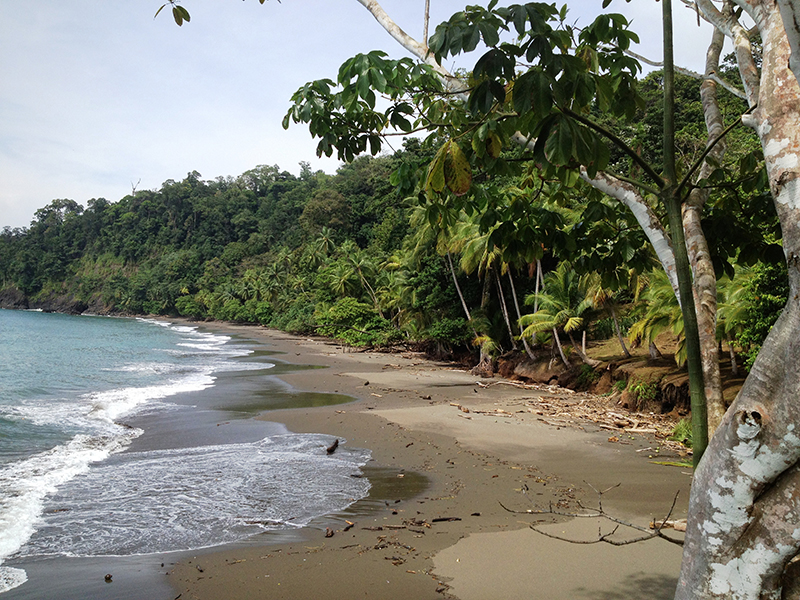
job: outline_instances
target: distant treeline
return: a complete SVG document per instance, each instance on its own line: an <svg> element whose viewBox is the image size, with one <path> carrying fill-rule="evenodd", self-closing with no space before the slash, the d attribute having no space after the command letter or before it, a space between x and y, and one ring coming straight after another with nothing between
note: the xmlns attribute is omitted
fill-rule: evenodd
<svg viewBox="0 0 800 600"><path fill-rule="evenodd" d="M0 235L0 306L104 314L150 314L256 323L295 332L321 331L355 344L388 343L401 340L428 341L449 345L469 342L474 334L468 326L446 259L434 243L420 243L411 227L413 202L404 200L389 178L401 163L415 158L403 151L393 157L363 158L340 168L335 176L313 171L304 163L299 177L273 166L259 166L239 176L206 181L195 171L181 181L167 180L159 190L139 190L114 203L102 198L89 200L85 208L73 200L59 199L38 210L29 228L5 228ZM482 289L478 279L458 272L459 283L469 303L480 306Z"/></svg>

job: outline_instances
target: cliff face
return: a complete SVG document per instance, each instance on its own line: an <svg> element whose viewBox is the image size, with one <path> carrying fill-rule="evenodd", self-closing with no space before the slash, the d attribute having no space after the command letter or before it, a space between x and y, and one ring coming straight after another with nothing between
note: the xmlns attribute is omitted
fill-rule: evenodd
<svg viewBox="0 0 800 600"><path fill-rule="evenodd" d="M11 287L0 290L0 308L9 309L38 309L48 312L56 312L68 314L81 314L90 308L87 303L74 297L72 293L56 294L34 298L29 298L19 289ZM107 307L97 307L99 313L101 308L108 312Z"/></svg>
<svg viewBox="0 0 800 600"><path fill-rule="evenodd" d="M11 287L0 290L0 308L11 309L25 309L29 308L28 301L24 293L15 287Z"/></svg>

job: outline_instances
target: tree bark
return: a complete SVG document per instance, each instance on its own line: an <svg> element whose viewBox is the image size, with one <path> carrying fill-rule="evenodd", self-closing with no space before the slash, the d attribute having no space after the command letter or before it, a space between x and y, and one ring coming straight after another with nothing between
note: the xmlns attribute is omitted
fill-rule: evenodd
<svg viewBox="0 0 800 600"><path fill-rule="evenodd" d="M664 69L664 125L663 144L664 166L664 184L659 195L667 214L674 254L680 297L685 300L680 303L683 321L692 415L693 463L696 467L706 448L708 439L707 411L703 375L702 357L697 317L693 300L694 290L682 218L680 193L675 162L675 149L673 41L671 0L661 0L663 25Z"/></svg>
<svg viewBox="0 0 800 600"><path fill-rule="evenodd" d="M598 366L600 362L587 356L581 347L581 345L577 344L571 332L567 332L571 344L573 348L579 356L584 364L594 367Z"/></svg>
<svg viewBox="0 0 800 600"><path fill-rule="evenodd" d="M506 324L513 350L518 350L510 320L504 294L500 280L492 270L486 275L494 279L503 316Z"/></svg>
<svg viewBox="0 0 800 600"><path fill-rule="evenodd" d="M610 305L609 309L611 314L615 329L616 334L622 350L626 358L631 358L631 355L625 343L624 338L621 331L620 323L613 305Z"/></svg>
<svg viewBox="0 0 800 600"><path fill-rule="evenodd" d="M457 276L454 267L450 253L448 252L446 255L448 261L448 265L452 276L455 287L461 303L463 309L469 323L471 323L472 319L471 314L466 303L462 292L459 284L457 280ZM477 337L477 332L475 332L475 333Z"/></svg>
<svg viewBox="0 0 800 600"><path fill-rule="evenodd" d="M541 261L537 259L536 264L536 277L534 295L534 313L538 312L538 299L541 287L543 287L543 278L541 266Z"/></svg>
<svg viewBox="0 0 800 600"><path fill-rule="evenodd" d="M771 1L741 0L737 3L754 15L764 44L760 88L765 91L748 122L757 132L762 143L770 188L782 229L789 276L789 301L769 334L740 393L722 421L693 479L683 560L676 599L694 598L758 599L781 598L785 582L795 582L794 569L787 567L800 550L800 402L800 280L800 88L793 73L788 69L791 52L780 13Z"/></svg>
<svg viewBox="0 0 800 600"><path fill-rule="evenodd" d="M686 233L687 247L694 274L694 300L697 317L704 385L708 417L709 437L721 421L726 409L723 401L718 346L716 338L717 310L716 276L707 241L701 225L702 212L709 196L708 190L693 188L683 208L683 226ZM709 144L721 136L725 129L717 98L717 83L710 79L703 79L700 90ZM719 60L724 40L723 32L715 29L707 54L705 74L716 73L719 68ZM724 139L714 146L709 155L717 164L721 164L725 153L726 144ZM704 162L699 171L700 179L707 178L713 169L708 162Z"/></svg>
<svg viewBox="0 0 800 600"><path fill-rule="evenodd" d="M510 267L507 272L517 317L517 322L520 333L520 336L526 353L531 360L535 360L535 356L532 351L528 343L526 338L522 336L523 328L520 323L521 317L521 313L517 295L513 278Z"/></svg>
<svg viewBox="0 0 800 600"><path fill-rule="evenodd" d="M728 336L727 341L729 348L729 352L731 363L731 374L734 378L738 376L738 367L733 338L732 340L730 336Z"/></svg>
<svg viewBox="0 0 800 600"><path fill-rule="evenodd" d="M553 328L552 332L554 338L554 342L556 345L563 363L568 369L571 366L566 357L564 353L562 345L556 328Z"/></svg>
<svg viewBox="0 0 800 600"><path fill-rule="evenodd" d="M655 343L651 341L648 348L650 360L656 360L662 358L662 355Z"/></svg>

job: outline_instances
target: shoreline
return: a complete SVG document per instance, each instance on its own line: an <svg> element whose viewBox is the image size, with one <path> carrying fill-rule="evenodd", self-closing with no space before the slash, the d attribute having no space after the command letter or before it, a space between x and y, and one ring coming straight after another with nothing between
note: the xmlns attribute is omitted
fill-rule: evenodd
<svg viewBox="0 0 800 600"><path fill-rule="evenodd" d="M256 419L281 423L294 433L325 433L372 452L373 461L363 469L378 488L345 511L312 521L294 541L261 534L242 544L196 551L169 570L169 580L181 598L249 598L266 593L272 598L330 598L377 597L389 599L455 597L464 600L498 597L513 598L554 598L643 596L671 599L680 563L680 548L658 539L621 548L605 544L575 545L545 537L529 528L539 522L542 530L571 539L594 540L600 524L606 534L613 528L593 520L507 512L499 503L518 511L554 508L577 513L579 502L596 507L598 498L591 489L604 490L603 506L609 513L645 526L649 520L666 516L676 492L681 491L671 518L685 518L691 470L650 464L646 456L657 442L639 435L612 436L589 423L577 423L575 427L553 427L538 420L535 407L543 393L511 386L480 387L478 378L411 353L345 352L328 340L304 338L258 327L215 323L191 323L199 328L262 342L282 361L327 367L279 374L280 379L300 392L339 393L357 398L349 404L264 411ZM428 483L418 496L401 492L414 480ZM579 393L567 399L579 402Z"/></svg>

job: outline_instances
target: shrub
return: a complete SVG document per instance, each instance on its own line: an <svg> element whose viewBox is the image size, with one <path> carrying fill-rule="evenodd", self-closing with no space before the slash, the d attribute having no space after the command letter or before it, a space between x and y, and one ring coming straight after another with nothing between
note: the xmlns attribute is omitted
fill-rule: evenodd
<svg viewBox="0 0 800 600"><path fill-rule="evenodd" d="M205 317L207 313L204 305L193 296L187 296L180 296L175 302L175 307L180 315L188 318L201 319Z"/></svg>
<svg viewBox="0 0 800 600"><path fill-rule="evenodd" d="M692 430L691 419L685 418L677 422L669 439L674 441L678 441L688 448L692 448Z"/></svg>
<svg viewBox="0 0 800 600"><path fill-rule="evenodd" d="M588 387L599 379L600 375L594 368L586 364L582 364L578 375L576 379L576 385L578 389L584 389Z"/></svg>
<svg viewBox="0 0 800 600"><path fill-rule="evenodd" d="M645 402L650 402L655 400L658 394L658 384L654 381L648 382L642 381L638 381L628 386L628 390L635 395L637 399L640 403Z"/></svg>
<svg viewBox="0 0 800 600"><path fill-rule="evenodd" d="M469 342L473 336L473 334L466 320L462 318L442 318L427 328L424 334L425 337L438 343L450 346L453 346Z"/></svg>
<svg viewBox="0 0 800 600"><path fill-rule="evenodd" d="M386 344L400 334L393 329L390 322L378 315L372 307L351 297L346 297L339 300L326 310L317 312L315 316L320 326L318 330L320 334L340 340L347 345L356 346L370 346Z"/></svg>

